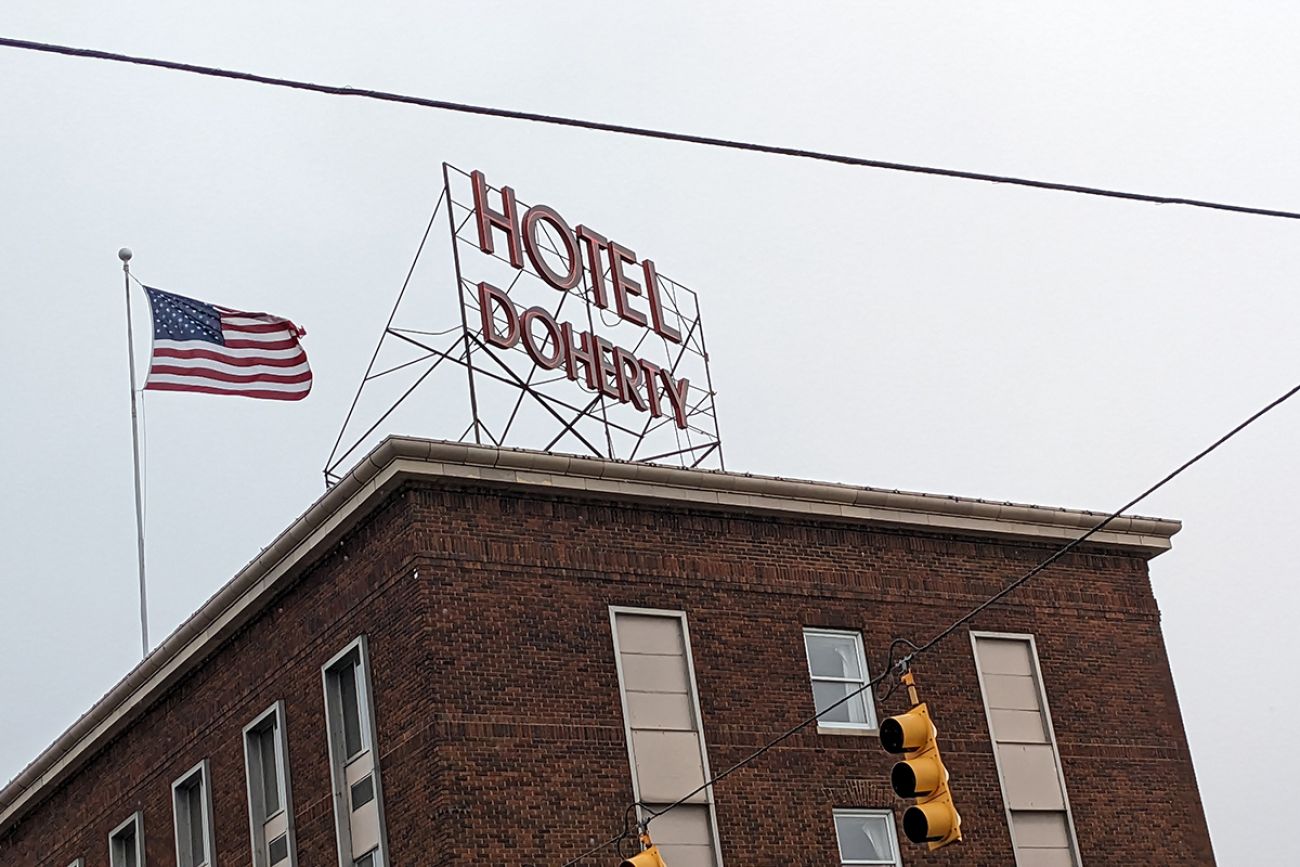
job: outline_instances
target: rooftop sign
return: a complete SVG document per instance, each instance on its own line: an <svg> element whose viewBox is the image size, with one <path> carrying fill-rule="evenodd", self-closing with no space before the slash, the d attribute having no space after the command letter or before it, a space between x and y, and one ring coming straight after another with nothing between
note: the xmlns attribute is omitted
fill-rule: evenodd
<svg viewBox="0 0 1300 867"><path fill-rule="evenodd" d="M601 219L571 221L554 206L525 203L509 185L495 186L484 171L464 171L444 163L442 192L398 300L325 468L326 483L332 483L349 457L387 432L416 433L494 446L513 446L612 459L715 468L724 466L703 326L697 293L661 273L655 259L636 253L636 244ZM441 214L449 231L450 246L444 252L429 236ZM373 401L391 383L394 400ZM413 322L407 322L410 306L422 307ZM456 292L446 292L454 272Z"/></svg>
<svg viewBox="0 0 1300 867"><path fill-rule="evenodd" d="M683 345L680 317L675 305L667 311L654 261L648 258L639 261L633 250L580 223L573 229L552 207L539 204L522 211L511 187L503 187L493 195L481 171L471 173L478 248L484 253L495 256L500 234L511 267L521 271L530 265L533 273L554 290L567 293L579 290L591 306L613 313L620 321L651 331L667 344ZM657 418L669 413L679 430L687 430L689 380L674 371L615 344L596 331L558 320L541 305L520 309L506 291L486 281L477 282L477 303L483 339L492 346L508 349L521 345L535 364L545 370L563 369L569 381L581 378L589 389Z"/></svg>

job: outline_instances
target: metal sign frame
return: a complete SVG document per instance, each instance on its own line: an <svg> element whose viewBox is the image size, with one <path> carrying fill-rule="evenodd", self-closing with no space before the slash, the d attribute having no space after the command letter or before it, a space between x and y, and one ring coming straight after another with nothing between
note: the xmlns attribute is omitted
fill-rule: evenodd
<svg viewBox="0 0 1300 867"><path fill-rule="evenodd" d="M577 249L562 217L544 205L529 207L508 188L492 187L479 175L442 163L443 188L406 279L323 470L327 487L340 479L341 468L436 371L462 367L468 404L467 423L454 440L495 446L526 445L545 451L567 447L579 454L626 461L725 468L711 372L697 292L656 272L653 262L638 263L633 252L599 235L601 258L593 241L580 268L570 261ZM439 322L406 328L399 316L440 211L446 214L460 323ZM492 240L493 228L481 219L478 197L486 194L516 206L528 234L528 256L521 255L517 237ZM402 373L419 375L363 429L355 416L364 394L382 378ZM654 324L671 323L660 330L636 312L626 291L614 306L606 289L615 282L613 267L642 299L652 298ZM383 350L396 342L417 356L377 370ZM640 286L621 272L622 263L644 264L649 280ZM557 290L556 272L571 267L582 274L572 287ZM582 362L589 346L599 360Z"/></svg>

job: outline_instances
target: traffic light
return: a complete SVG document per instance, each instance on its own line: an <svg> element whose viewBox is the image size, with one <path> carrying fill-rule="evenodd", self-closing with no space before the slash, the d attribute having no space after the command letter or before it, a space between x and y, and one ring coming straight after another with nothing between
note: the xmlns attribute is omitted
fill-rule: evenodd
<svg viewBox="0 0 1300 867"><path fill-rule="evenodd" d="M913 676L909 671L902 678L913 706L905 713L886 719L881 723L879 734L883 749L892 754L902 754L904 759L896 763L891 772L891 786L901 798L916 799L916 803L904 813L903 825L905 834L911 842L927 844L931 851L961 839L961 819L953 804L948 785L949 773L942 763L936 737L937 731L930 717L927 704L919 702Z"/></svg>
<svg viewBox="0 0 1300 867"><path fill-rule="evenodd" d="M621 861L618 867L668 867L660 854L657 846L653 845L648 834L643 833L640 839L644 849L641 853Z"/></svg>

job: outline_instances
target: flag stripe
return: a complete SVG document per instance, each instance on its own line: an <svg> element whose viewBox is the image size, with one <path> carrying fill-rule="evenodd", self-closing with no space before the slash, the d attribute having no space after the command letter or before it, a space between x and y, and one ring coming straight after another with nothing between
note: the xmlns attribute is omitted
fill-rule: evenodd
<svg viewBox="0 0 1300 867"><path fill-rule="evenodd" d="M282 323L263 328L231 326L223 320L221 326L223 334L227 336L253 340L273 340L300 336L294 329Z"/></svg>
<svg viewBox="0 0 1300 867"><path fill-rule="evenodd" d="M171 375L189 377L199 377L203 379L234 383L299 383L308 381L312 378L309 369L293 373L272 372L232 373L206 366L189 367L155 364L150 371L150 377Z"/></svg>
<svg viewBox="0 0 1300 867"><path fill-rule="evenodd" d="M266 323L271 322L290 323L286 318L263 313L255 313L232 310L213 306L223 321L228 321L238 324Z"/></svg>
<svg viewBox="0 0 1300 867"><path fill-rule="evenodd" d="M261 321L261 322L254 321L244 324L232 321L231 318L223 316L221 320L222 330L227 333L233 332L254 334L259 333L270 333L290 334L294 331L288 324L282 321L270 322Z"/></svg>
<svg viewBox="0 0 1300 867"><path fill-rule="evenodd" d="M159 382L150 382L144 387L149 390L179 391L240 396L263 399L293 401L305 398L310 391L310 387L297 391L278 391L269 389L239 388L234 389L199 385L191 382L181 383Z"/></svg>
<svg viewBox="0 0 1300 867"><path fill-rule="evenodd" d="M176 364L156 363L150 369L150 376L166 375L229 379L231 381L252 377L249 381L265 380L274 381L290 377L311 376L310 370L305 363L292 368L258 367L254 368L225 366L217 362L205 361L195 361Z"/></svg>
<svg viewBox="0 0 1300 867"><path fill-rule="evenodd" d="M254 348L224 347L190 341L157 340L154 344L154 357L189 357L183 354L192 351L209 352L228 360L238 358L289 359L302 357L305 353L300 345L283 349L266 349L259 346Z"/></svg>
<svg viewBox="0 0 1300 867"><path fill-rule="evenodd" d="M210 374L226 377L261 377L267 379L305 375L310 376L310 370L305 362L292 368L268 367L227 366L220 363L207 360L194 360L175 363L157 362L150 368L150 375L191 375L204 377Z"/></svg>
<svg viewBox="0 0 1300 867"><path fill-rule="evenodd" d="M306 360L305 353L300 350L278 350L276 356L265 353L252 353L247 350L233 350L242 354L236 355L231 352L223 353L205 349L181 349L159 348L154 351L155 365L160 359L177 360L194 360L198 359L220 362L225 365L238 366L292 367L304 364Z"/></svg>
<svg viewBox="0 0 1300 867"><path fill-rule="evenodd" d="M169 374L165 374L151 378L150 383L156 382L163 385L170 385L193 384L229 392L253 389L259 389L282 392L297 392L310 390L311 382L291 383L266 382L262 383L229 383L218 380L207 380Z"/></svg>
<svg viewBox="0 0 1300 867"><path fill-rule="evenodd" d="M301 347L299 341L294 337L281 340L259 340L227 339L224 345L229 348L244 349L288 349Z"/></svg>

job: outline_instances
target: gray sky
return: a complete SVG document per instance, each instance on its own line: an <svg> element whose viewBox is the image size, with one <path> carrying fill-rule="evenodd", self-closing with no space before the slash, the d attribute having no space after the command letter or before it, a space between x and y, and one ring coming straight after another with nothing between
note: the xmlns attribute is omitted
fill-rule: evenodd
<svg viewBox="0 0 1300 867"><path fill-rule="evenodd" d="M701 294L730 469L1103 510L1114 508L1296 381L1300 223L859 169L471 117L0 49L0 248L7 307L0 323L3 388L0 608L0 780L11 777L135 663L139 656L124 314L117 247L131 245L142 281L230 306L279 312L304 324L317 386L299 405L166 394L147 399L148 519L152 635L163 637L321 493L320 471L438 193L444 159L622 239ZM1281 208L1300 209L1298 7L1273 3L654 3L629 12L603 3L104 3L9 0L0 9L0 34L450 99L911 162ZM1283 408L1141 508L1186 524L1152 569L1168 648L1216 851L1224 864L1285 864L1262 828L1287 828L1300 774L1300 754L1285 736L1275 752L1244 747L1300 713L1291 619L1299 597L1288 552L1300 402ZM403 433L454 437L445 421Z"/></svg>

